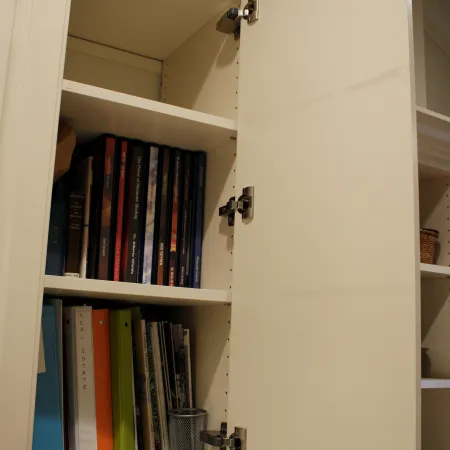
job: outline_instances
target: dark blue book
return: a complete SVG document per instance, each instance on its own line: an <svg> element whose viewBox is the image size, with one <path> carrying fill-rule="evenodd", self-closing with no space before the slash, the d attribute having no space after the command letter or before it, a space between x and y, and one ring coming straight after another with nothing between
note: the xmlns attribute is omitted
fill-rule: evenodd
<svg viewBox="0 0 450 450"><path fill-rule="evenodd" d="M205 189L206 155L204 152L199 152L195 154L195 175L193 188L195 193L194 195L193 214L193 229L191 253L192 255L190 263L190 287L196 288L200 288L201 282L201 268L202 252L203 230L204 211Z"/></svg>
<svg viewBox="0 0 450 450"><path fill-rule="evenodd" d="M56 307L52 305L44 305L42 313L42 331L44 347L45 365L45 372L37 375L37 380L33 440L32 450L59 450L63 449L63 434L61 406L60 377L57 331L57 320Z"/></svg>
<svg viewBox="0 0 450 450"><path fill-rule="evenodd" d="M65 175L54 184L52 196L49 228L47 250L46 268L45 273L48 275L55 275L62 276L64 272L64 267L66 240L68 209L68 200L67 196L68 182L68 177Z"/></svg>

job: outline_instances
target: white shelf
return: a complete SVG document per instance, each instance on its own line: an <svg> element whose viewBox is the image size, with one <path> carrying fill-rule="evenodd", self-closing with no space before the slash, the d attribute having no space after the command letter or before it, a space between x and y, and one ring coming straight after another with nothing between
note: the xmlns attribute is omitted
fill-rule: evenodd
<svg viewBox="0 0 450 450"><path fill-rule="evenodd" d="M434 265L421 263L420 266L421 274L422 278L446 278L450 277L450 267L444 266Z"/></svg>
<svg viewBox="0 0 450 450"><path fill-rule="evenodd" d="M446 176L450 176L450 117L445 116L422 107L417 107L418 154L421 176L425 178Z"/></svg>
<svg viewBox="0 0 450 450"><path fill-rule="evenodd" d="M186 149L212 151L231 139L237 139L237 126L236 121L166 104L159 102L72 81L64 80L61 102L61 115L73 126L77 133L77 139L81 142L103 133L109 133L135 139L178 147Z"/></svg>
<svg viewBox="0 0 450 450"><path fill-rule="evenodd" d="M67 277L51 276L46 275L45 280L44 293L48 295L64 297L73 297L118 300L146 304L177 305L175 306L194 305L231 304L231 292L223 290L195 289L127 283Z"/></svg>
<svg viewBox="0 0 450 450"><path fill-rule="evenodd" d="M424 389L450 389L450 379L422 379L421 382L421 388Z"/></svg>

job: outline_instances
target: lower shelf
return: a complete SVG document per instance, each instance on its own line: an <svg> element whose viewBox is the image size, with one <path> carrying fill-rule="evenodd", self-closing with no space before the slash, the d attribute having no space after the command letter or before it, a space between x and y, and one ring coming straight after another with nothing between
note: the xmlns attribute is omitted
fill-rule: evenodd
<svg viewBox="0 0 450 450"><path fill-rule="evenodd" d="M429 378L425 379L421 379L421 388L424 389L450 389L450 379L434 379Z"/></svg>
<svg viewBox="0 0 450 450"><path fill-rule="evenodd" d="M196 289L162 286L118 282L45 275L44 294L54 296L69 297L92 298L127 301L144 304L155 304L181 306L198 305L225 304L231 304L231 291L203 289Z"/></svg>
<svg viewBox="0 0 450 450"><path fill-rule="evenodd" d="M438 265L421 263L420 265L421 275L422 278L450 278L450 267L446 266L440 266Z"/></svg>

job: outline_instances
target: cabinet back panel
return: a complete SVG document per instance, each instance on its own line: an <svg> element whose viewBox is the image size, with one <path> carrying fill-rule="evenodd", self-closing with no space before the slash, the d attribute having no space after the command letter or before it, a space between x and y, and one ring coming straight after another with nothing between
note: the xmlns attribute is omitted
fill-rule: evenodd
<svg viewBox="0 0 450 450"><path fill-rule="evenodd" d="M161 97L161 101L178 106L228 118L236 119L237 113L238 82L239 48L239 41L234 41L234 36L221 33L216 30L216 23L220 14L209 22L166 58L163 65L163 78Z"/></svg>
<svg viewBox="0 0 450 450"><path fill-rule="evenodd" d="M450 409L448 406L450 403L450 390L444 389L427 390L422 390L422 450L447 450L450 442Z"/></svg>

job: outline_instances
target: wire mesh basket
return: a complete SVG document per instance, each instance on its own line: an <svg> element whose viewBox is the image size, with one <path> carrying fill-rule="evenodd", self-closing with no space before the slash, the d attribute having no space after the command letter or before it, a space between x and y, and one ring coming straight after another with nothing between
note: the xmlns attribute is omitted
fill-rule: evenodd
<svg viewBox="0 0 450 450"><path fill-rule="evenodd" d="M207 425L207 411L200 409L193 409L185 408L172 410L169 414L169 430L170 450L204 450L204 445L200 439L200 432L206 429Z"/></svg>

